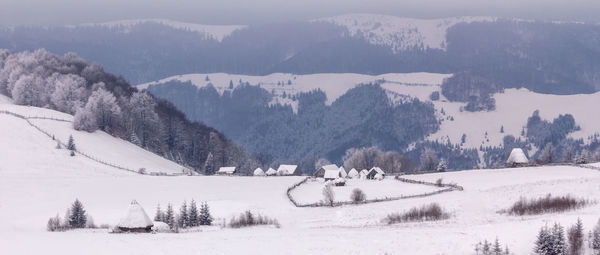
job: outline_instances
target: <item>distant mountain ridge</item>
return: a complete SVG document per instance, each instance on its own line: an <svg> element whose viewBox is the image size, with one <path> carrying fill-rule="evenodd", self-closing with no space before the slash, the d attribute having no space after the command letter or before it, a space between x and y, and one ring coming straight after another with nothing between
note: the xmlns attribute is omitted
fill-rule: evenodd
<svg viewBox="0 0 600 255"><path fill-rule="evenodd" d="M490 109L489 94L508 88L524 88L541 93L562 94L595 93L600 87L600 25L566 22L545 22L487 17L462 17L426 20L369 14L352 14L307 21L243 26L210 26L156 19L122 21L66 27L16 27L0 30L0 47L16 51L44 48L59 55L72 51L103 66L109 71L122 75L134 85L176 75L192 73L230 73L261 76L273 73L313 74L320 73L355 73L373 75L389 73L409 73L418 72L459 74L457 79L448 82L468 82L485 87L479 91L471 91L478 96L469 100L458 96L449 99L473 101L473 110ZM449 84L459 92L470 90L459 84Z"/></svg>

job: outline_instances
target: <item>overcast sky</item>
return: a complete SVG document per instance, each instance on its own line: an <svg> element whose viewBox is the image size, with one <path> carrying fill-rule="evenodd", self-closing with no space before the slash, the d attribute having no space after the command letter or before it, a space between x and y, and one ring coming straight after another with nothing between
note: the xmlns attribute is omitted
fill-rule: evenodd
<svg viewBox="0 0 600 255"><path fill-rule="evenodd" d="M93 22L101 22L124 19L149 18L164 18L189 22L209 24L249 24L301 20L351 13L375 13L418 18L435 18L455 16L482 16L514 17L531 19L600 22L600 0L361 0L218 0L214 1L200 0L0 0L0 25L41 25L74 24Z"/></svg>

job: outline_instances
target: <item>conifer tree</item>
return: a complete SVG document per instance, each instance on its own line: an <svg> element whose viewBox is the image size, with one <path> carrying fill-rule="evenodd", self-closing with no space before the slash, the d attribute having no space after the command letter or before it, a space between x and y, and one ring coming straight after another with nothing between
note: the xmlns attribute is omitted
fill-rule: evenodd
<svg viewBox="0 0 600 255"><path fill-rule="evenodd" d="M552 248L552 254L560 255L567 254L567 245L565 239L564 231L563 227L559 224L555 222L552 232L551 237L553 250Z"/></svg>
<svg viewBox="0 0 600 255"><path fill-rule="evenodd" d="M490 253L490 243L486 240L484 240L483 248L482 249L482 253L485 255L489 255Z"/></svg>
<svg viewBox="0 0 600 255"><path fill-rule="evenodd" d="M212 225L213 218L212 218L208 204L205 202L203 202L201 206L199 217L199 224L202 225Z"/></svg>
<svg viewBox="0 0 600 255"><path fill-rule="evenodd" d="M158 203L156 212L155 214L154 221L157 221L164 222L165 220L164 214L161 209L160 204L159 205Z"/></svg>
<svg viewBox="0 0 600 255"><path fill-rule="evenodd" d="M502 253L502 249L499 241L497 237L496 237L493 248L493 250L492 250L494 255L501 255Z"/></svg>
<svg viewBox="0 0 600 255"><path fill-rule="evenodd" d="M597 254L600 254L600 219L594 228L591 240L592 244L592 248L597 251Z"/></svg>
<svg viewBox="0 0 600 255"><path fill-rule="evenodd" d="M67 147L68 150L74 151L76 150L76 146L74 140L74 138L70 135L68 140Z"/></svg>
<svg viewBox="0 0 600 255"><path fill-rule="evenodd" d="M189 216L189 226L194 227L199 225L199 215L196 203L193 199L190 204L190 208L188 218Z"/></svg>
<svg viewBox="0 0 600 255"><path fill-rule="evenodd" d="M187 228L189 225L189 217L188 212L187 205L186 201L184 201L180 209L179 220L179 226L182 228Z"/></svg>
<svg viewBox="0 0 600 255"><path fill-rule="evenodd" d="M583 225L580 219L578 217L577 223L569 229L568 234L569 247L569 251L571 255L577 255L581 254L583 247L583 240L584 236L583 231Z"/></svg>
<svg viewBox="0 0 600 255"><path fill-rule="evenodd" d="M169 203L167 207L166 213L164 217L165 223L167 223L172 230L175 226L175 217L173 209L171 204Z"/></svg>
<svg viewBox="0 0 600 255"><path fill-rule="evenodd" d="M552 240L551 234L546 226L545 226L540 229L540 230L537 237L535 248L534 252L536 253L534 254L544 255L549 254L552 250Z"/></svg>
<svg viewBox="0 0 600 255"><path fill-rule="evenodd" d="M86 225L87 215L86 217L86 212L81 202L77 199L76 199L74 203L72 205L70 210L69 221L69 226L73 228L84 228Z"/></svg>

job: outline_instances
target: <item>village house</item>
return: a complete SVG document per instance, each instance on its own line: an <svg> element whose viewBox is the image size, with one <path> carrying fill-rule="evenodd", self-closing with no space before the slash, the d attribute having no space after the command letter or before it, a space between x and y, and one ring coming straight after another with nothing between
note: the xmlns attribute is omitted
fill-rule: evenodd
<svg viewBox="0 0 600 255"><path fill-rule="evenodd" d="M236 171L236 167L220 167L216 174L223 175L233 175Z"/></svg>
<svg viewBox="0 0 600 255"><path fill-rule="evenodd" d="M384 176L385 178L385 173L381 168L377 167L374 167L370 169L366 176L367 179L383 179Z"/></svg>
<svg viewBox="0 0 600 255"><path fill-rule="evenodd" d="M339 168L334 164L329 164L331 165L326 165L321 167L315 171L314 176L317 177L324 178L325 176L326 171L338 171L339 173Z"/></svg>
<svg viewBox="0 0 600 255"><path fill-rule="evenodd" d="M297 165L280 165L277 171L277 175L283 176L288 175L293 175L297 168Z"/></svg>

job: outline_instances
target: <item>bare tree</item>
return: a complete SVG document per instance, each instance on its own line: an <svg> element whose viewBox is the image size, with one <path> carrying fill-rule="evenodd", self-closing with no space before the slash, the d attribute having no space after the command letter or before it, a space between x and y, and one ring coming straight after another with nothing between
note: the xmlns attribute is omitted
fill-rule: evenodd
<svg viewBox="0 0 600 255"><path fill-rule="evenodd" d="M325 185L322 191L323 195L323 201L326 205L333 206L334 204L335 194L332 188L332 185L330 184L326 184L328 185Z"/></svg>

